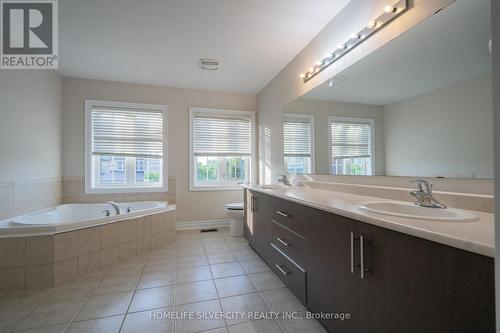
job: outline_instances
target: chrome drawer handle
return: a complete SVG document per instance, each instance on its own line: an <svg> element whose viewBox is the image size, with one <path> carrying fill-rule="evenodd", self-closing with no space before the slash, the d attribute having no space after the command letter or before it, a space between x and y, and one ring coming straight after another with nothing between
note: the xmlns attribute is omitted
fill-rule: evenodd
<svg viewBox="0 0 500 333"><path fill-rule="evenodd" d="M282 216L286 218L290 217L289 216L287 213L279 211L276 211L277 214Z"/></svg>
<svg viewBox="0 0 500 333"><path fill-rule="evenodd" d="M276 237L277 242L278 241L286 247L288 247L292 245L292 243L288 243L284 240L278 237Z"/></svg>
<svg viewBox="0 0 500 333"><path fill-rule="evenodd" d="M276 264L276 266L275 264L276 268L278 268L281 273L285 276L289 275L291 272L288 271L283 268L283 267L287 268L285 267L287 266L281 265Z"/></svg>

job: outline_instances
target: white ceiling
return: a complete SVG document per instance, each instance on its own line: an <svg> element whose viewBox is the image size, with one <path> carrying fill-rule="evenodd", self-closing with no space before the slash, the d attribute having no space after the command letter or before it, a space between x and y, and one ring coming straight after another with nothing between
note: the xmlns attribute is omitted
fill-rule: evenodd
<svg viewBox="0 0 500 333"><path fill-rule="evenodd" d="M336 76L344 78L330 88L327 81L302 97L308 99L325 100L380 105L386 105L444 87L491 71L491 62L488 46L490 35L490 0L458 0L444 9Z"/></svg>
<svg viewBox="0 0 500 333"><path fill-rule="evenodd" d="M157 0L60 0L60 73L65 76L118 81L218 91L257 93L304 48L313 37L344 7L348 0ZM211 58L221 60L223 66L217 71L208 72L200 70L197 63L200 58Z"/></svg>

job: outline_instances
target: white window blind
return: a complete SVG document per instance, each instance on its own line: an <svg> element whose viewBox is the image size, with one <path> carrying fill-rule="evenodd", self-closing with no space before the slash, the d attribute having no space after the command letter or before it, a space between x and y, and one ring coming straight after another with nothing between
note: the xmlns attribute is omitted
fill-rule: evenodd
<svg viewBox="0 0 500 333"><path fill-rule="evenodd" d="M293 120L285 120L283 124L284 142L284 156L307 157L311 155L311 123L307 121Z"/></svg>
<svg viewBox="0 0 500 333"><path fill-rule="evenodd" d="M330 124L331 126L331 153L333 159L354 158L360 158L371 157L372 153L371 149L372 127L371 123L359 121L346 121L332 120Z"/></svg>
<svg viewBox="0 0 500 333"><path fill-rule="evenodd" d="M193 120L193 152L195 156L250 156L252 152L251 120L248 118L229 118L213 116L213 117L194 115Z"/></svg>
<svg viewBox="0 0 500 333"><path fill-rule="evenodd" d="M159 110L147 110L130 108L108 107L102 107L93 105L91 109L91 151L92 155L112 155L138 157L163 158L163 142L165 136L163 122L163 112Z"/></svg>

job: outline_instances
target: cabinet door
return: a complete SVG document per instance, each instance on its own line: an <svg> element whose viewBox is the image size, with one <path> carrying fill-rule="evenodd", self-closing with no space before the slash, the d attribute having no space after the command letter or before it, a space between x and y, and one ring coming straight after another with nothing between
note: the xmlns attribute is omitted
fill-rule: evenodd
<svg viewBox="0 0 500 333"><path fill-rule="evenodd" d="M364 280L358 279L360 295L360 332L404 332L409 333L478 332L494 332L494 286L493 259L378 227L360 223L358 232L366 241L364 248L365 263L368 271Z"/></svg>
<svg viewBox="0 0 500 333"><path fill-rule="evenodd" d="M306 261L307 279L307 306L310 311L316 313L350 313L350 319L346 320L322 319L318 321L330 332L359 332L359 291L357 287L358 282L351 270L351 245L350 232L356 232L357 223L348 219L318 210L304 207L307 218L305 225L305 233L308 240L306 247L308 256Z"/></svg>
<svg viewBox="0 0 500 333"><path fill-rule="evenodd" d="M270 197L261 193L252 191L248 191L246 201L247 203L245 229L244 233L246 238L257 253L267 262L269 261L269 255L271 251L269 244L272 236L271 225L271 203L272 201Z"/></svg>

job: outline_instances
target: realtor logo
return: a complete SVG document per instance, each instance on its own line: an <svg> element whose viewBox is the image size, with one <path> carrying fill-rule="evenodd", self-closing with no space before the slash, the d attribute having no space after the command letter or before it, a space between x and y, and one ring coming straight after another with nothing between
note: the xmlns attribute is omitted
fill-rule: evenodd
<svg viewBox="0 0 500 333"><path fill-rule="evenodd" d="M17 69L57 69L58 65L58 27L57 0L36 1L7 1L5 0L0 2L1 6L0 16L2 21L1 28L1 55L0 68L4 69L8 68Z"/></svg>

